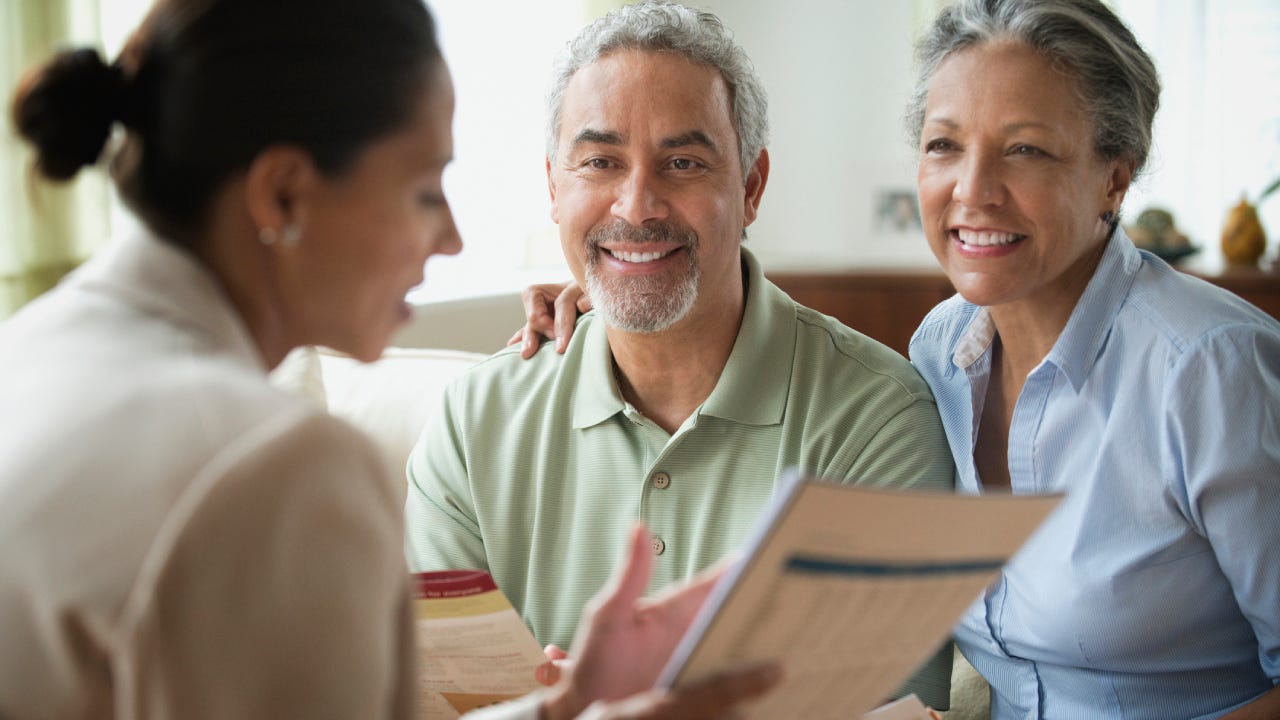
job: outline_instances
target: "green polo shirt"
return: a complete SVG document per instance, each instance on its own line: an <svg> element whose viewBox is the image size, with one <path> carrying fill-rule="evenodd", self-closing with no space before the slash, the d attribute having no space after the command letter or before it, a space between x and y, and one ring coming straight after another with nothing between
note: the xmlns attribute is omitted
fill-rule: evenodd
<svg viewBox="0 0 1280 720"><path fill-rule="evenodd" d="M582 316L563 356L546 344L532 360L522 360L515 345L475 365L446 390L443 409L426 429L408 461L407 552L413 570L476 568L487 569L541 642L568 648L583 608L622 559L628 527L640 519L655 536L652 590L688 577L740 547L785 468L796 467L811 475L874 486L951 489L954 468L930 390L907 361L894 351L813 310L800 306L764 277L757 261L744 249L745 311L734 347L712 394L671 436L628 404L616 385L604 323L593 312Z"/></svg>

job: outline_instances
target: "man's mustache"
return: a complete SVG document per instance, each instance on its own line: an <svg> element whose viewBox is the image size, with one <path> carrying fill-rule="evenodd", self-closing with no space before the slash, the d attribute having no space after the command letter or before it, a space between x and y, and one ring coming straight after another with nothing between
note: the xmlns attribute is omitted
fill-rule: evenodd
<svg viewBox="0 0 1280 720"><path fill-rule="evenodd" d="M639 226L619 221L608 225L592 229L585 238L589 250L598 251L601 244L608 242L653 242L674 243L696 249L698 242L697 234L691 229L681 227L669 222L657 222Z"/></svg>

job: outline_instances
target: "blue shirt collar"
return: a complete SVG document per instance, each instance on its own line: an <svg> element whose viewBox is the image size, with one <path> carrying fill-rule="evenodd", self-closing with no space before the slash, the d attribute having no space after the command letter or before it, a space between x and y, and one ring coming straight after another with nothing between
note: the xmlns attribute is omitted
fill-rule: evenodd
<svg viewBox="0 0 1280 720"><path fill-rule="evenodd" d="M1141 255L1118 225L1106 246L1092 277L1072 312L1065 327L1046 358L1064 373L1075 391L1079 392L1105 345L1117 316L1127 296L1142 262Z"/></svg>
<svg viewBox="0 0 1280 720"><path fill-rule="evenodd" d="M1109 336L1112 326L1142 263L1141 255L1121 228L1117 227L1107 243L1102 256L1085 290L1077 302L1064 328L1045 359L1061 370L1077 392L1091 371ZM961 336L952 355L952 363L956 368L966 369L989 352L996 331L986 307L978 307Z"/></svg>

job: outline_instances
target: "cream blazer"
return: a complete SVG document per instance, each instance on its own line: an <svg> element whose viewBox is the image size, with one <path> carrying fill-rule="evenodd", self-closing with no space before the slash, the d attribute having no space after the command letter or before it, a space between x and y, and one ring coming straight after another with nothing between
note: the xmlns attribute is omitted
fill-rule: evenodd
<svg viewBox="0 0 1280 720"><path fill-rule="evenodd" d="M403 552L402 485L385 470L371 441L306 401L286 396L267 385L263 364L243 324L212 277L184 253L150 238L119 241L57 288L0 326L0 718L49 718L409 718L415 705L413 624Z"/></svg>

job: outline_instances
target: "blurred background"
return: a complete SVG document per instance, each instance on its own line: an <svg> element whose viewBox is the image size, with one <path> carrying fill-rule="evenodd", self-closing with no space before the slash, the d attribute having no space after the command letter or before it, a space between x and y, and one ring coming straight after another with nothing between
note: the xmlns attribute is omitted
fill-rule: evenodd
<svg viewBox="0 0 1280 720"><path fill-rule="evenodd" d="M901 115L913 78L912 42L946 0L693 0L691 4L719 14L755 62L770 97L772 175L748 243L768 270L808 272L934 267L915 214L915 149L902 130ZM533 282L567 278L555 226L549 221L544 162L544 96L553 56L586 22L621 3L606 0L431 0L457 90L455 162L446 173L446 189L467 247L459 256L431 260L426 283L411 296L416 303L506 292ZM1111 3L1157 60L1164 84L1153 159L1125 205L1128 222L1152 205L1169 210L1192 246L1201 248L1194 261L1201 267L1221 264L1218 235L1229 210L1242 196L1254 201L1280 174L1280 7L1276 0L1115 0ZM86 172L71 186L56 188L30 180L28 155L14 137L7 106L22 71L60 46L90 44L113 58L150 5L150 0L0 0L0 82L7 108L0 143L0 318L48 286L111 238L134 228L100 171ZM1263 263L1271 262L1280 244L1280 192L1257 207L1270 241Z"/></svg>

